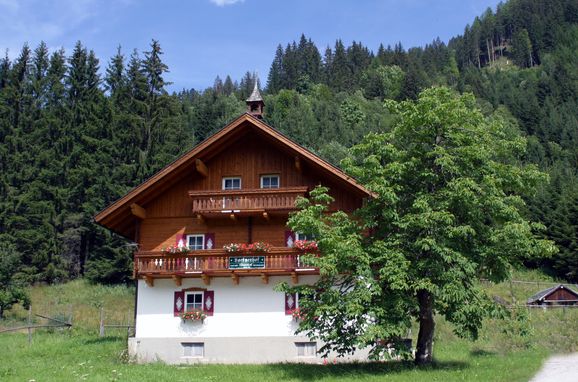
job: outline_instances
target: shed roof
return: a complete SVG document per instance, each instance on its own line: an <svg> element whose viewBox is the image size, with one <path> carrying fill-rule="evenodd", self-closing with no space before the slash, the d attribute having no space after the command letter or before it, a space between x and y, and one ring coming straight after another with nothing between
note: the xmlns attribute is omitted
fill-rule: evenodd
<svg viewBox="0 0 578 382"><path fill-rule="evenodd" d="M541 302L547 299L547 297L554 293L556 291L560 289L564 289L573 294L578 298L578 293L573 290L570 288L562 284L559 284L559 285L548 288L537 293L530 297L527 301L528 304L534 303Z"/></svg>

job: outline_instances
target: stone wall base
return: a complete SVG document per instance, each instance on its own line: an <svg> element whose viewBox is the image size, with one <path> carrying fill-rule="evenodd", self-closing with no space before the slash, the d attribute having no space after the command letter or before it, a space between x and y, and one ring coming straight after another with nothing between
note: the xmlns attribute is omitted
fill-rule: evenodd
<svg viewBox="0 0 578 382"><path fill-rule="evenodd" d="M156 362L160 361L169 364L188 364L211 363L234 364L255 364L289 362L294 363L307 363L342 362L367 361L368 350L360 350L353 355L337 359L335 355L331 355L326 361L318 355L312 355L315 349L319 349L322 344L318 342L310 345L301 345L305 343L312 343L307 337L289 336L291 337L194 337L172 338L128 338L128 349L130 357L139 363ZM191 351L190 344L194 344L195 350ZM187 355L195 352L197 355Z"/></svg>

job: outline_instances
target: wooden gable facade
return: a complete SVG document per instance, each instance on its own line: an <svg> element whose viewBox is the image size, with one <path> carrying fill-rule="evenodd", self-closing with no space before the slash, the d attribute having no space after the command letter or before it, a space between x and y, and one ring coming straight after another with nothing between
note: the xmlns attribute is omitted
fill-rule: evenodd
<svg viewBox="0 0 578 382"><path fill-rule="evenodd" d="M238 276L260 276L265 283L270 275L292 275L296 281L300 274L316 274L316 270L301 264L298 251L290 245L298 238L286 228L288 214L295 209L294 202L298 196L306 196L313 187L320 184L328 187L335 200L330 209L351 212L363 205L363 199L372 194L341 171L292 141L254 116L244 114L101 212L95 218L96 222L136 242L139 250L135 253L135 277L143 278L152 286L155 278L173 278L178 286L182 277L199 277L208 285L212 277L227 276L238 282ZM226 251L223 246L233 243L251 243L262 242L271 246L269 251L261 253L237 253L243 256L264 257L265 262L246 269L232 269L230 256L238 254Z"/></svg>

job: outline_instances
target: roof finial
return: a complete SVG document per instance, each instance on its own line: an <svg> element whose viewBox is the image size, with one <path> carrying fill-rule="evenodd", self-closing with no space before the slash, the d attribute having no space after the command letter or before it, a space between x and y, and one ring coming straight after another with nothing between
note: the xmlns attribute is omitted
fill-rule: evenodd
<svg viewBox="0 0 578 382"><path fill-rule="evenodd" d="M263 116L264 102L258 88L258 77L255 72L254 79L255 77L254 89L249 97L246 101L247 107L248 107L247 112L257 118L262 119Z"/></svg>

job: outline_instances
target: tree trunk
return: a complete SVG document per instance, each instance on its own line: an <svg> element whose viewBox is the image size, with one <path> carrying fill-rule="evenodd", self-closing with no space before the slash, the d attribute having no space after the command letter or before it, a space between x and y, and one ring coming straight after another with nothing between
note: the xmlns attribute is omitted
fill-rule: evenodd
<svg viewBox="0 0 578 382"><path fill-rule="evenodd" d="M434 297L429 291L423 290L419 290L417 293L417 297L420 309L419 316L419 324L420 326L416 348L415 361L416 365L423 365L431 363L433 360L433 343L435 323L433 315Z"/></svg>

